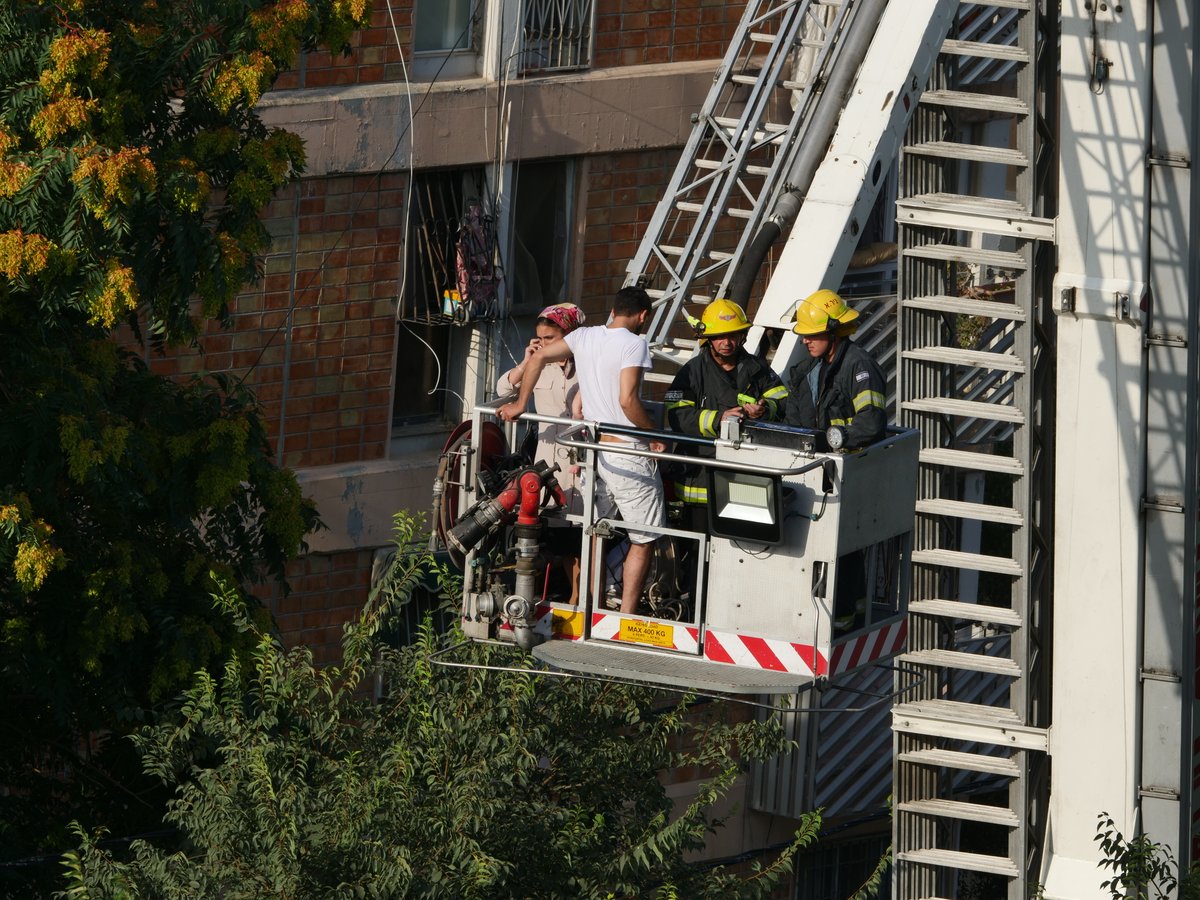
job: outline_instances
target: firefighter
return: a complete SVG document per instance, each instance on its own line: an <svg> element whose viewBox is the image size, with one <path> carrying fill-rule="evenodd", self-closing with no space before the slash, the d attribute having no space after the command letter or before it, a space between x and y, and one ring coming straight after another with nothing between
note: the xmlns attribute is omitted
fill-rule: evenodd
<svg viewBox="0 0 1200 900"><path fill-rule="evenodd" d="M706 306L699 321L691 320L701 343L700 352L679 370L664 398L668 424L672 431L709 438L718 437L722 420L731 417L782 421L787 390L777 375L760 359L746 352L743 346L750 323L740 305L726 299L716 299ZM700 466L680 467L674 478L675 496L689 508L700 507L707 502L706 474ZM679 453L711 457L716 453L711 446L680 443ZM695 531L696 516L690 516Z"/></svg>
<svg viewBox="0 0 1200 900"><path fill-rule="evenodd" d="M793 332L800 336L811 357L794 365L789 373L786 421L791 426L824 430L835 424L844 430L844 449L860 448L881 439L886 431L886 383L881 370L869 354L849 339L858 327L858 312L849 307L836 292L823 288L798 304L795 312Z"/></svg>

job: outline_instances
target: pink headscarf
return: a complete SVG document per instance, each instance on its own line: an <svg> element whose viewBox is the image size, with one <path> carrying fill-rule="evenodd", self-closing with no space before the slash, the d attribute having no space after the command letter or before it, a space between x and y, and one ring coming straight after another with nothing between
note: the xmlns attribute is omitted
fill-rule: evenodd
<svg viewBox="0 0 1200 900"><path fill-rule="evenodd" d="M583 312L577 305L568 302L552 305L545 308L538 314L538 319L544 319L562 329L565 335L584 323L585 317Z"/></svg>

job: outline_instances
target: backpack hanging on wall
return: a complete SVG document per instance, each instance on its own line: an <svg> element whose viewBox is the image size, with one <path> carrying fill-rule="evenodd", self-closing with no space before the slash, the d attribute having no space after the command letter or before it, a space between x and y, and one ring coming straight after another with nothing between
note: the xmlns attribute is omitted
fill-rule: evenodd
<svg viewBox="0 0 1200 900"><path fill-rule="evenodd" d="M497 287L499 280L495 259L496 238L494 219L485 212L481 202L477 197L466 200L466 211L460 221L456 244L456 282L461 301L462 317L468 321L478 319L496 319L499 314Z"/></svg>

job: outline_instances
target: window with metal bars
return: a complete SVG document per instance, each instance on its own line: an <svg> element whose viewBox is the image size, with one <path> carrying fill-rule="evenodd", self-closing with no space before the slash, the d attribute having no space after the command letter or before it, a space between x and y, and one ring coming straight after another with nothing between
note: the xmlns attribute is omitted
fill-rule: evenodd
<svg viewBox="0 0 1200 900"><path fill-rule="evenodd" d="M526 0L523 28L523 51L521 59L521 74L529 74L587 68L591 61L594 8L593 0Z"/></svg>
<svg viewBox="0 0 1200 900"><path fill-rule="evenodd" d="M499 314L496 291L500 276L496 253L496 230L482 167L462 170L417 172L412 177L403 292L397 317L406 322L429 325L464 324L495 319Z"/></svg>

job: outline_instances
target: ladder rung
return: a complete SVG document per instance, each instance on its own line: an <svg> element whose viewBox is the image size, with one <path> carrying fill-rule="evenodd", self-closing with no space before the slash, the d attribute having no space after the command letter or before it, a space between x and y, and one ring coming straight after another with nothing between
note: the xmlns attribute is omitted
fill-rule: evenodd
<svg viewBox="0 0 1200 900"><path fill-rule="evenodd" d="M922 464L953 467L981 471L999 472L1019 476L1024 474L1024 467L1020 460L993 454L943 448L933 448L919 450L919 460Z"/></svg>
<svg viewBox="0 0 1200 900"><path fill-rule="evenodd" d="M920 258L986 265L999 269L1014 271L1023 271L1026 266L1024 258L1020 254L1012 252L937 243L905 247L904 254Z"/></svg>
<svg viewBox="0 0 1200 900"><path fill-rule="evenodd" d="M1008 303L945 295L930 295L922 297L909 298L900 301L901 307L918 309L941 313L951 313L967 315L979 315L997 319L1007 319L1013 321L1025 321L1026 317L1025 311L1014 303Z"/></svg>
<svg viewBox="0 0 1200 900"><path fill-rule="evenodd" d="M1023 575L1023 570L1018 561L1009 558L942 549L929 549L927 550L914 550L911 555L911 559L914 564L990 572L1013 576Z"/></svg>
<svg viewBox="0 0 1200 900"><path fill-rule="evenodd" d="M907 227L927 227L950 231L962 231L1011 237L1020 240L1040 240L1053 241L1055 237L1055 222L1051 219L1033 216L1021 203L1001 198L971 196L945 192L930 192L909 197L897 201L897 222Z"/></svg>
<svg viewBox="0 0 1200 900"><path fill-rule="evenodd" d="M999 421L1024 424L1024 416L1020 409L1005 404L938 398L916 399L902 401L901 408L915 412Z"/></svg>
<svg viewBox="0 0 1200 900"><path fill-rule="evenodd" d="M893 727L895 731L917 736L926 741L948 739L1005 748L1005 752L1016 749L1047 753L1049 746L1049 734L1047 729L1024 725L1019 717L1010 708L947 700L927 700L897 705L893 710Z"/></svg>
<svg viewBox="0 0 1200 900"><path fill-rule="evenodd" d="M960 5L973 5L1019 9L1027 11L1031 9L1031 0L960 0Z"/></svg>
<svg viewBox="0 0 1200 900"><path fill-rule="evenodd" d="M901 352L904 358L941 363L1022 373L1026 370L1024 361L1013 354L963 349L959 348L931 346Z"/></svg>
<svg viewBox="0 0 1200 900"><path fill-rule="evenodd" d="M734 74L730 76L730 81L739 84L750 85L754 85L758 83L761 77L760 74L749 75L743 74Z"/></svg>
<svg viewBox="0 0 1200 900"><path fill-rule="evenodd" d="M788 126L775 123L763 123L754 131L754 140L759 141L769 138L774 141L779 140L788 131ZM712 121L722 128L731 133L741 124L741 120L736 118L713 116Z"/></svg>
<svg viewBox="0 0 1200 900"><path fill-rule="evenodd" d="M896 855L899 860L920 864L967 870L1013 877L1018 877L1018 868L1009 858L967 852L937 849L920 849L916 850L899 851Z"/></svg>
<svg viewBox="0 0 1200 900"><path fill-rule="evenodd" d="M684 248L680 246L670 245L659 245L658 249L664 253L662 254L678 257L683 253ZM709 250L707 257L712 260L717 261L729 261L734 255L729 252L714 250Z"/></svg>
<svg viewBox="0 0 1200 900"><path fill-rule="evenodd" d="M1029 62L1029 55L1027 51L1017 46L984 42L946 39L941 46L941 52L954 55L1005 60L1023 63Z"/></svg>
<svg viewBox="0 0 1200 900"><path fill-rule="evenodd" d="M957 518L993 522L1006 525L1021 526L1024 521L1022 514L1017 510L1008 507L938 498L918 499L916 506L916 513L933 516L947 516Z"/></svg>
<svg viewBox="0 0 1200 900"><path fill-rule="evenodd" d="M1010 809L982 804L950 800L932 799L930 800L916 800L899 803L897 807L900 811L924 815L1001 825L1008 827L1017 827L1020 823L1019 817Z"/></svg>
<svg viewBox="0 0 1200 900"><path fill-rule="evenodd" d="M900 656L900 662L932 667L957 669L1013 677L1021 677L1021 667L1011 659L1001 657L994 657L983 654L941 649L912 650Z"/></svg>
<svg viewBox="0 0 1200 900"><path fill-rule="evenodd" d="M895 712L909 711L940 719L952 723L970 723L988 726L1011 727L1021 727L1021 721L1017 714L1007 707L997 707L959 701L934 699L910 702L895 708ZM920 733L929 733L923 729Z"/></svg>
<svg viewBox="0 0 1200 900"><path fill-rule="evenodd" d="M669 384L673 383L676 376L671 373L658 373L651 371L646 371L642 377L645 382Z"/></svg>
<svg viewBox="0 0 1200 900"><path fill-rule="evenodd" d="M1022 619L1020 615L1008 608L990 606L982 604L948 600L932 599L930 600L909 601L908 610L909 614L933 616L950 619L978 622L1016 627L1021 627Z"/></svg>
<svg viewBox="0 0 1200 900"><path fill-rule="evenodd" d="M707 305L713 298L706 295L692 294L688 302L694 304ZM647 288L645 292L654 300L660 299L665 295L666 291L659 289Z"/></svg>
<svg viewBox="0 0 1200 900"><path fill-rule="evenodd" d="M1014 777L1020 774L1019 766L1015 761L1006 757L1001 757L947 750L930 749L901 752L897 758L905 762L921 765L926 765Z"/></svg>
<svg viewBox="0 0 1200 900"><path fill-rule="evenodd" d="M904 152L911 154L924 155L1014 166L1027 166L1028 160L1025 154L1015 149L994 147L946 141L929 141L904 147Z"/></svg>
<svg viewBox="0 0 1200 900"><path fill-rule="evenodd" d="M694 165L699 169L710 170L715 170L727 164L721 160L712 160L704 158L698 158L694 161ZM745 167L745 173L761 176L767 176L771 171L769 167L754 165L749 165Z"/></svg>
<svg viewBox="0 0 1200 900"><path fill-rule="evenodd" d="M703 204L695 203L688 201L677 201L676 208L681 211L697 213L704 213L706 210ZM724 213L731 217L736 218L747 219L751 218L753 211L749 210L734 208L727 208Z"/></svg>
<svg viewBox="0 0 1200 900"><path fill-rule="evenodd" d="M1025 102L1016 98L971 92L947 90L927 90L920 96L920 103L995 112L1022 116L1028 114L1028 107Z"/></svg>

